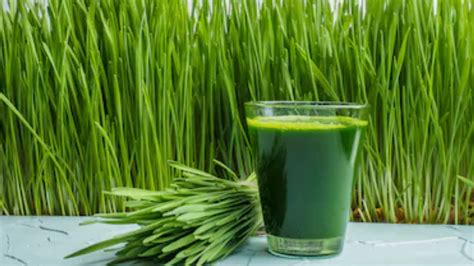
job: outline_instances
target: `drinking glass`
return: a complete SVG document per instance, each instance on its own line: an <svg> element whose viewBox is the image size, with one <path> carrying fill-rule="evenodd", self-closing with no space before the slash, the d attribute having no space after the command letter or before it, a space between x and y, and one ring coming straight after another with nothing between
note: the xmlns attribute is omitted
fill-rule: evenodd
<svg viewBox="0 0 474 266"><path fill-rule="evenodd" d="M295 101L259 101L245 103L246 119L254 157L264 222L267 234L268 248L271 253L283 256L316 256L336 254L341 252L349 216L353 176L357 165L357 159L367 122L364 118L366 105L354 103Z"/></svg>

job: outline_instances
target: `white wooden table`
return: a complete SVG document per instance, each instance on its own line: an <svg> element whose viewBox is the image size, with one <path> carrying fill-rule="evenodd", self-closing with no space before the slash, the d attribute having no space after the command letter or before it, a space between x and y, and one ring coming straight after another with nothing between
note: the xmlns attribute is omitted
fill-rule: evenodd
<svg viewBox="0 0 474 266"><path fill-rule="evenodd" d="M359 223L350 223L343 252L338 256L323 259L313 258L286 259L270 255L266 250L266 241L264 236L253 237L238 250L225 259L216 264L221 265L384 265L391 264L408 265L469 265L474 266L474 226L432 225L369 224ZM112 253L101 251L76 258L63 261L64 256L81 248L96 242L130 230L137 227L128 225L124 226L96 224L79 227L78 223L91 218L85 217L28 217L0 216L0 266L19 265L102 265L114 257Z"/></svg>

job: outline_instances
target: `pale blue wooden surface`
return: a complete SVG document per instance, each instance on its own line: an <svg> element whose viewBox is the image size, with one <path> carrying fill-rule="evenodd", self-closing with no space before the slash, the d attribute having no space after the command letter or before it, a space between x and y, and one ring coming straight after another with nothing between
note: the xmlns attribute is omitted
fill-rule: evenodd
<svg viewBox="0 0 474 266"><path fill-rule="evenodd" d="M323 259L308 258L294 259L284 259L270 255L266 250L266 242L265 237L253 237L235 253L224 260L218 262L217 265L385 265L390 264L409 265L474 265L474 226L430 225L406 225L350 223L348 230L345 246L343 253L335 257ZM127 231L135 227L97 224L85 226L78 226L79 223L88 218L68 217L5 217L0 217L0 266L19 265L103 265L114 256L110 253L98 252L74 259L66 260L61 259L67 254L85 246Z"/></svg>

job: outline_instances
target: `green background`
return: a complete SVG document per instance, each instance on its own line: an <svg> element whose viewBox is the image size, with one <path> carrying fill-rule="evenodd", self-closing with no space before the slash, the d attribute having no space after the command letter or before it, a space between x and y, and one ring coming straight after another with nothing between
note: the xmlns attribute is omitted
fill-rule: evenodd
<svg viewBox="0 0 474 266"><path fill-rule="evenodd" d="M363 8L354 1L345 1L335 11L327 1L316 0L298 1L207 1L190 9L185 1L106 1L48 1L47 6L26 0L10 1L9 9L0 11L0 213L28 215L50 214L63 215L80 215L123 210L123 201L103 195L101 191L122 185L161 190L170 183L173 175L166 161L170 159L223 175L212 161L218 159L243 176L253 172L242 102L249 100L325 100L366 102L370 104L370 119L361 164L353 189L353 219L364 221L460 223L473 224L474 146L474 65L474 1L438 0L436 8L432 1L368 0Z"/></svg>

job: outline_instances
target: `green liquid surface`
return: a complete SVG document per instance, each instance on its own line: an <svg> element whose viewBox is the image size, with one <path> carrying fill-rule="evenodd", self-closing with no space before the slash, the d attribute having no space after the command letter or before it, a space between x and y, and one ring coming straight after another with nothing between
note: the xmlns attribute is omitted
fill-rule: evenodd
<svg viewBox="0 0 474 266"><path fill-rule="evenodd" d="M346 117L286 116L258 117L247 119L250 135L254 150L261 202L265 225L267 233L275 236L299 239L318 239L344 236L348 218L350 203L353 174L360 141L367 122L358 119Z"/></svg>

